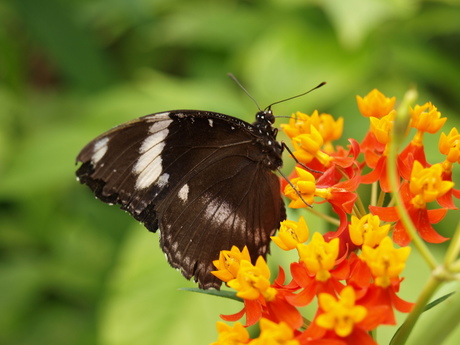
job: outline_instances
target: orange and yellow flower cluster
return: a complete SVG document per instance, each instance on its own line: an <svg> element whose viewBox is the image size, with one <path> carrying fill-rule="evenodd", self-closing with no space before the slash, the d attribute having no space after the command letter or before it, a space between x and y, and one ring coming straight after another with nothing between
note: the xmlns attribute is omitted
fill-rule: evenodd
<svg viewBox="0 0 460 345"><path fill-rule="evenodd" d="M432 225L443 219L449 209L456 209L452 198L460 198L460 191L453 189L452 174L453 163L460 162L460 135L456 128L440 135L439 152L446 157L442 163L430 164L426 159L423 141L425 133L433 134L439 131L446 121L433 104L395 109L396 99L386 97L376 89L364 97L357 97L359 111L370 121L369 130L360 142L349 138L349 145L345 148L332 144L342 135L343 119L334 120L331 115L314 112L311 116L297 112L283 128L292 141L294 149L293 154L298 164L290 178L290 183L284 183L283 188L292 208L306 208L319 203L328 203L338 218L330 220L337 229L325 234L317 232L311 234L303 216L298 221L288 220L282 222L277 236L272 237L273 242L284 251L296 250L298 259L290 265L291 282L286 283L285 271L280 266L277 278L270 282L271 272L262 256L253 264L247 249L232 248L228 251L222 251L219 259L214 262L217 270L212 273L228 284L244 302L243 310L233 315L220 315L224 320L236 322L233 327L221 322L217 324L219 336L214 345L265 344L281 345L350 344L376 344L371 332L381 325L396 325L395 310L405 313L411 312L413 304L398 297L402 273L411 250L408 246L412 239L398 208L385 196L392 191L399 193L406 214L423 240L432 243L440 243L449 240L436 232ZM409 143L396 157L395 172L389 165L390 145L397 134L395 130L400 113L406 113L410 120L403 124L403 136L415 132ZM373 198L366 209L356 189L363 185L373 185L372 191L380 191L380 196ZM317 313L307 322L298 309L317 300ZM260 335L252 340L245 327L260 323ZM245 314L247 320L244 325L238 322ZM397 178L395 184L390 181L392 172ZM438 202L438 209L428 206Z"/></svg>

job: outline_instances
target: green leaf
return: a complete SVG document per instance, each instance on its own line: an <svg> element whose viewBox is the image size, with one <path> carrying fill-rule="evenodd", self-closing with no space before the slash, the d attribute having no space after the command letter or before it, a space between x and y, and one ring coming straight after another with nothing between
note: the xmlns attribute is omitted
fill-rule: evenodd
<svg viewBox="0 0 460 345"><path fill-rule="evenodd" d="M241 302L243 301L241 298L237 297L236 292L232 291L214 290L204 290L197 288L181 288L178 290L193 292L198 293L226 298L234 300Z"/></svg>
<svg viewBox="0 0 460 345"><path fill-rule="evenodd" d="M423 313L421 318L418 321L407 341L407 345L426 344L433 344L454 345L458 344L458 338L460 330L460 294L457 293L450 296L447 303L439 304L441 299L445 299L453 293L449 293L427 305L426 310L432 307L432 303L440 305L436 308L432 309L427 313ZM443 288L451 290L453 288L458 291L459 283L452 283Z"/></svg>
<svg viewBox="0 0 460 345"><path fill-rule="evenodd" d="M455 294L455 291L444 295L429 303L425 306L424 311L425 312L431 309L447 299L454 294ZM390 342L390 344L392 344L394 339L400 330L402 326L397 329L397 330L394 334ZM427 344L429 343L428 341Z"/></svg>
<svg viewBox="0 0 460 345"><path fill-rule="evenodd" d="M424 311L427 311L434 307L445 300L451 296L455 293L455 291L450 293L449 293L433 301L426 305Z"/></svg>

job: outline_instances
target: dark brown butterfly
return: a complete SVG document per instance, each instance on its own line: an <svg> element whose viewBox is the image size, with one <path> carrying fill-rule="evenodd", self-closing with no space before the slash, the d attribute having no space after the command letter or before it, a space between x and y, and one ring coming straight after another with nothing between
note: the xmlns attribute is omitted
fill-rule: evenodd
<svg viewBox="0 0 460 345"><path fill-rule="evenodd" d="M160 228L160 245L171 265L179 269L187 279L194 278L202 289L220 288L221 282L210 273L214 269L212 261L218 259L220 250L229 250L233 244L241 249L246 245L254 261L260 254L265 257L269 249L270 238L285 218L285 208L280 193L280 183L273 171L281 167L283 146L276 140L277 129L272 127L275 120L271 110L259 111L253 124L220 113L192 110L175 110L149 115L123 124L101 135L86 145L77 157L77 161L82 163L77 172L80 182L89 186L98 198L107 203L118 204L153 232Z"/></svg>

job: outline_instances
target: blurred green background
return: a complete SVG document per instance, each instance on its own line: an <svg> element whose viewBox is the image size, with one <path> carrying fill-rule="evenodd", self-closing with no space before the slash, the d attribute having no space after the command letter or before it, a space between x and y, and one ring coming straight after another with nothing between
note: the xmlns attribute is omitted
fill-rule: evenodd
<svg viewBox="0 0 460 345"><path fill-rule="evenodd" d="M3 0L0 6L0 344L36 345L47 344L137 344L208 344L216 338L215 324L220 313L231 314L242 307L235 302L179 291L179 287L195 287L167 264L158 244L158 236L150 233L126 214L95 200L89 190L75 181L75 158L80 149L95 136L117 124L149 113L184 108L218 111L252 121L256 108L252 102L225 74L232 71L263 107L272 102L300 93L325 80L329 84L309 95L274 107L275 114L288 115L297 110L310 113L315 109L345 118L344 144L351 135L360 141L368 127L368 121L360 119L355 101L355 94L365 96L373 87L400 100L408 88L415 85L420 93L420 105L431 100L448 119L449 127L458 124L460 77L460 8L457 1L385 0L258 0L253 1L157 0ZM429 271L413 253L401 295L412 301ZM459 217L453 214L437 228L448 236ZM386 344L395 327L385 327L379 333L380 342ZM329 230L325 225L313 219L308 222L311 230ZM437 136L429 148L428 157L435 157Z"/></svg>

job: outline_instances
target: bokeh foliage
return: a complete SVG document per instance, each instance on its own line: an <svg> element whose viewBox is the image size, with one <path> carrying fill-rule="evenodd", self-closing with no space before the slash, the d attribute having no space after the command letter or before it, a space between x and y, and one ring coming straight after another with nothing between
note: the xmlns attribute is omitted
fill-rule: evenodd
<svg viewBox="0 0 460 345"><path fill-rule="evenodd" d="M236 312L239 306L234 303L178 291L178 287L193 286L168 266L158 246L158 236L150 234L123 212L96 201L88 190L74 181L74 161L79 149L93 137L112 126L138 116L169 109L194 108L223 112L251 121L256 107L225 75L232 71L263 106L306 90L325 80L328 85L308 96L275 106L276 114L288 115L297 109L310 114L314 109L345 117L345 138L352 136L359 140L367 128L366 122L356 126L357 111L354 96L378 88L387 95L401 98L407 88L416 84L422 104L430 99L449 120L451 127L458 122L460 79L460 9L456 1L386 0L253 0L242 1L195 0L103 0L81 1L47 0L5 0L0 6L0 344L61 344L207 344L215 338L214 324L219 314ZM428 271L407 272L406 296L411 296ZM440 233L449 234L456 217L441 223Z"/></svg>

